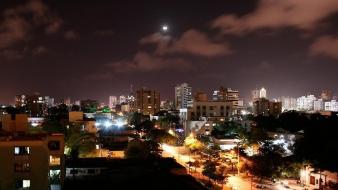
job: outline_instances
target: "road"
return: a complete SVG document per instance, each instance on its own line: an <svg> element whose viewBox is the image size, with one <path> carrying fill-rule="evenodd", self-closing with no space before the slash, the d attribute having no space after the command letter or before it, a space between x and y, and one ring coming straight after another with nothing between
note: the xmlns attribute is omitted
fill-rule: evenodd
<svg viewBox="0 0 338 190"><path fill-rule="evenodd" d="M254 180L251 182L251 178L242 176L233 175L228 178L228 183L224 186L223 190L228 190L229 188L235 190L258 190L263 189L258 187L259 185L263 185L265 190L303 190L305 189L296 185L289 185L289 188L286 188L279 183L273 183L269 181L264 180L262 183L258 183L258 182ZM165 157L170 157L174 158L174 159L188 170L189 170L188 166L186 163L189 161L194 161L194 157L190 155L189 151L183 146L179 147L176 147L165 144L162 144L162 150L163 148L162 156ZM199 167L201 168L196 168L196 172L192 176L199 178L204 177L201 173L203 168Z"/></svg>

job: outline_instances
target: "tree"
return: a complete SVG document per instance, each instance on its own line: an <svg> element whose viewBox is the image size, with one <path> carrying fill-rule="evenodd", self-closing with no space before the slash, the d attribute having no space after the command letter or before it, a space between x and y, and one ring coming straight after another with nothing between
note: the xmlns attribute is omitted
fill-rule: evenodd
<svg viewBox="0 0 338 190"><path fill-rule="evenodd" d="M148 134L148 138L158 143L165 143L170 145L174 145L177 144L178 139L174 136L170 134L166 131L162 129L152 129Z"/></svg>
<svg viewBox="0 0 338 190"><path fill-rule="evenodd" d="M197 139L191 135L192 136L189 136L186 138L184 143L186 147L190 149L192 151L200 150L203 149L204 146L203 143L202 143Z"/></svg>
<svg viewBox="0 0 338 190"><path fill-rule="evenodd" d="M202 172L203 175L208 177L210 179L208 180L213 179L214 179L216 174L216 163L212 161L206 161L204 164Z"/></svg>
<svg viewBox="0 0 338 190"><path fill-rule="evenodd" d="M269 142L265 142L260 148L259 150L259 154L252 157L251 159L252 163L249 167L249 169L250 173L262 179L263 177L274 178L279 178L281 175L280 170L279 170L282 163L282 158L283 150L281 147L274 145Z"/></svg>
<svg viewBox="0 0 338 190"><path fill-rule="evenodd" d="M146 159L149 155L149 148L146 143L141 141L137 139L134 139L128 143L127 149L125 151L125 157L128 159Z"/></svg>
<svg viewBox="0 0 338 190"><path fill-rule="evenodd" d="M135 112L131 114L129 118L129 122L131 125L138 126L142 123L142 114L137 112Z"/></svg>
<svg viewBox="0 0 338 190"><path fill-rule="evenodd" d="M71 156L73 158L77 157L81 154L84 155L94 150L95 148L95 134L92 134L81 130L81 126L77 125L73 125L69 127L70 128L66 131L65 140L66 150L66 154Z"/></svg>

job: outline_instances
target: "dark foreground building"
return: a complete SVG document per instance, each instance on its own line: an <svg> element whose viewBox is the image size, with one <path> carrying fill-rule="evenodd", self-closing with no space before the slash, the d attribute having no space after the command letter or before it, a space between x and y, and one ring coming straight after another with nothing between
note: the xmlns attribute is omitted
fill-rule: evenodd
<svg viewBox="0 0 338 190"><path fill-rule="evenodd" d="M186 171L184 167L178 164L172 159L162 159L164 158L141 160L119 159L94 158L96 159L80 159L66 162L66 172L65 189L98 189L102 190L107 189L151 189L176 190L180 189L189 190L204 190L205 188L192 177L186 173Z"/></svg>

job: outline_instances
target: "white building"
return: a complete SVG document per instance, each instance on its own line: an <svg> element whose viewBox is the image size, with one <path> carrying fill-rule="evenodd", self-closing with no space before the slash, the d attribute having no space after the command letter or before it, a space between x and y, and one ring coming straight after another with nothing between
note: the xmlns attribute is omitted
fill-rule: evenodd
<svg viewBox="0 0 338 190"><path fill-rule="evenodd" d="M314 109L314 102L316 99L317 98L313 95L306 95L308 96L304 96L297 98L297 110L308 111L313 111Z"/></svg>
<svg viewBox="0 0 338 190"><path fill-rule="evenodd" d="M119 98L119 104L126 103L127 101L127 97L123 95L122 94Z"/></svg>
<svg viewBox="0 0 338 190"><path fill-rule="evenodd" d="M264 87L260 89L259 94L259 98L267 98L267 92L265 88Z"/></svg>
<svg viewBox="0 0 338 190"><path fill-rule="evenodd" d="M330 111L337 112L338 110L338 102L336 100L332 100L328 102L325 102L324 106L324 110L326 111Z"/></svg>
<svg viewBox="0 0 338 190"><path fill-rule="evenodd" d="M178 109L192 107L192 87L190 87L187 83L183 83L181 84L176 86L175 89L175 105L176 109Z"/></svg>
<svg viewBox="0 0 338 190"><path fill-rule="evenodd" d="M109 108L115 108L115 107L117 103L117 97L115 96L109 96Z"/></svg>
<svg viewBox="0 0 338 190"><path fill-rule="evenodd" d="M282 111L289 110L287 111L292 110L297 110L297 100L296 98L288 97L281 97L280 102L282 102Z"/></svg>
<svg viewBox="0 0 338 190"><path fill-rule="evenodd" d="M315 100L314 103L314 111L320 111L324 110L324 103L322 99L317 99L319 100Z"/></svg>

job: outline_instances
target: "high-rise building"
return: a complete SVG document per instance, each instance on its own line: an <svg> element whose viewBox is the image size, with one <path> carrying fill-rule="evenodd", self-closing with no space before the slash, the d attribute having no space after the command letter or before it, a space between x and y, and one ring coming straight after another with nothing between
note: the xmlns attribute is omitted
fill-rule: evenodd
<svg viewBox="0 0 338 190"><path fill-rule="evenodd" d="M117 97L115 96L109 96L109 107L111 108L115 108L116 104L117 104Z"/></svg>
<svg viewBox="0 0 338 190"><path fill-rule="evenodd" d="M143 88L137 91L136 92L136 98L135 111L136 111L143 114L144 115L154 115L158 112L160 111L160 93L157 91Z"/></svg>
<svg viewBox="0 0 338 190"><path fill-rule="evenodd" d="M259 98L261 99L256 100L253 104L254 109L253 110L255 115L262 115L266 116L271 115L276 116L280 114L282 110L282 103L277 101L276 102L272 101L267 100L269 99L263 98Z"/></svg>
<svg viewBox="0 0 338 190"><path fill-rule="evenodd" d="M235 90L233 90L230 88L225 88L221 86L219 90L215 90L213 93L213 100L216 101L238 101L239 99L239 91Z"/></svg>
<svg viewBox="0 0 338 190"><path fill-rule="evenodd" d="M27 102L27 95L21 94L23 95L16 95L15 98L15 106L18 107L22 107L26 106Z"/></svg>
<svg viewBox="0 0 338 190"><path fill-rule="evenodd" d="M259 94L259 98L267 98L267 92L265 88L264 87L260 89Z"/></svg>
<svg viewBox="0 0 338 190"><path fill-rule="evenodd" d="M282 103L282 111L288 110L286 111L293 110L297 110L297 99L295 98L290 97L286 97L282 96L280 100Z"/></svg>
<svg viewBox="0 0 338 190"><path fill-rule="evenodd" d="M313 95L308 95L306 96L302 96L298 98L297 99L297 110L308 111L313 111L314 107L314 101L318 99Z"/></svg>
<svg viewBox="0 0 338 190"><path fill-rule="evenodd" d="M183 83L181 84L176 86L175 89L175 105L176 109L187 108L192 106L192 87L190 87L187 83Z"/></svg>
<svg viewBox="0 0 338 190"><path fill-rule="evenodd" d="M329 111L338 112L338 102L335 100L330 100L332 101L325 102L324 106L324 110L327 111Z"/></svg>
<svg viewBox="0 0 338 190"><path fill-rule="evenodd" d="M320 111L324 110L324 101L321 99L317 99L319 100L315 100L314 103L314 109L312 110L316 111Z"/></svg>
<svg viewBox="0 0 338 190"><path fill-rule="evenodd" d="M251 101L253 102L259 99L260 97L260 90L256 89L255 89L251 91Z"/></svg>
<svg viewBox="0 0 338 190"><path fill-rule="evenodd" d="M127 101L127 97L123 95L122 95L120 96L119 97L119 104L126 103Z"/></svg>

